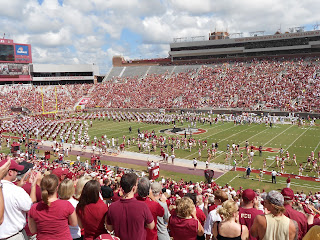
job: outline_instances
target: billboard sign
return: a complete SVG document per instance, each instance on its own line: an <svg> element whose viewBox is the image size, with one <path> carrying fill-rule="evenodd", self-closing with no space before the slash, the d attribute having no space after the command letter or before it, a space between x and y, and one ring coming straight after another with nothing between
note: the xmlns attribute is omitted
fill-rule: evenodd
<svg viewBox="0 0 320 240"><path fill-rule="evenodd" d="M31 45L29 44L15 44L15 52L14 50L15 56L15 63L32 63Z"/></svg>
<svg viewBox="0 0 320 240"><path fill-rule="evenodd" d="M29 50L28 45L15 45L16 55L29 56Z"/></svg>
<svg viewBox="0 0 320 240"><path fill-rule="evenodd" d="M91 98L87 97L83 98L80 102L79 105L85 105L89 103L87 102L89 102Z"/></svg>

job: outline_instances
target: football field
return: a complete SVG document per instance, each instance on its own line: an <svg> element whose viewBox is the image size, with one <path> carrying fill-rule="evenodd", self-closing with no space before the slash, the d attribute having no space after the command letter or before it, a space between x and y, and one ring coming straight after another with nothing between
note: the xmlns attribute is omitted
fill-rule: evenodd
<svg viewBox="0 0 320 240"><path fill-rule="evenodd" d="M306 165L308 157L313 150L316 159L320 150L320 129L318 125L312 126L306 125L300 128L296 125L286 124L276 124L271 127L264 124L236 125L232 122L219 123L215 124L197 124L196 129L206 130L191 136L197 140L207 141L207 146L195 147L183 149L183 143L181 149L175 149L175 154L177 158L190 159L196 158L202 161L206 161L208 157L207 149L211 147L212 143L218 143L218 147L215 158L211 157L211 162L226 164L233 164L233 160L236 159L238 168L239 166L247 167L248 163L248 157L245 148L246 140L250 146L254 146L254 154L252 166L255 169L263 169L263 160L266 159L267 163L267 170L277 169L275 158L279 154L280 148L283 148L284 156L288 150L291 160L294 153L296 156L298 167L292 162L286 161L284 172L298 174L299 163ZM123 122L105 121L93 120L93 127L89 128L89 134L92 140L96 135L97 139L103 135L107 135L107 138L113 138L118 139L119 144L123 142L123 138L125 135L126 151L131 151L138 152L137 140L134 144L127 145L127 139L137 138L138 128L141 132L146 131L150 132L154 130L157 136L164 136L168 138L184 137L183 131L178 135L160 131L166 129L173 129L173 125L161 125L121 121ZM240 149L238 153L234 151L232 156L230 156L230 151L226 151L228 143L232 148L232 144L240 145ZM318 174L307 167L304 171L304 175L313 176ZM177 124L176 128L188 128L188 123ZM151 150L150 154L160 155L160 148L158 147L155 152ZM258 146L262 146L262 154L259 156ZM172 154L169 146L167 146L167 150L170 156ZM240 162L240 155L243 151L243 162ZM199 157L199 147L201 150L201 157ZM130 126L132 130L131 134L129 131ZM228 153L228 157L226 159L226 153Z"/></svg>

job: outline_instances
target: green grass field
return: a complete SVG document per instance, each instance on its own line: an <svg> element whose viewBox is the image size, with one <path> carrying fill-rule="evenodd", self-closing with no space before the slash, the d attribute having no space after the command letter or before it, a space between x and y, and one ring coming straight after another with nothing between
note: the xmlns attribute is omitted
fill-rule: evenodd
<svg viewBox="0 0 320 240"><path fill-rule="evenodd" d="M248 188L257 189L268 191L273 190L280 190L286 187L286 178L282 177L277 177L277 183L273 184L271 181L271 176L267 175L264 175L260 183L258 179L257 174L251 174L250 179L244 178L244 172L231 171L219 177L216 181L219 185L223 186L227 183L236 189L243 187L244 189ZM305 193L311 191L314 193L314 191L320 191L320 183L318 182L307 181L298 179L291 178L291 184L290 188L292 188L294 192L303 190Z"/></svg>
<svg viewBox="0 0 320 240"><path fill-rule="evenodd" d="M276 168L275 157L279 152L281 146L285 151L289 151L291 157L296 154L298 163L306 164L307 158L313 150L317 159L317 152L320 151L320 128L317 126L310 127L310 126L299 127L295 125L285 124L277 124L270 128L264 124L236 125L230 122L214 124L211 126L207 124L202 125L198 124L197 127L206 130L206 133L193 135L194 139L208 140L208 147L211 147L211 142L218 142L219 146L216 157L211 162L221 163L225 163L226 152L227 144L231 145L234 143L240 145L240 151L246 152L243 148L246 140L256 147L262 146L265 148L273 148L274 152L263 152L261 158L256 150L253 162L252 167L258 169L263 167L263 160L267 159L267 171ZM150 132L154 130L157 135L165 135L167 138L169 135L158 132L162 129L173 128L173 125L155 125L133 122L124 122L102 121L93 121L93 127L89 129L89 134L93 140L94 136L100 137L105 134L110 138L118 138L120 143L124 134L127 138L137 137L138 128L142 131L146 130ZM176 149L175 152L177 158L191 159L198 158L198 147L194 147L191 152L187 149ZM284 172L298 174L298 168L293 164L286 163ZM203 148L200 161L207 161L207 149ZM127 151L131 151L138 152L137 144L125 147ZM246 153L244 153L244 162L237 166L247 167L247 163L248 159ZM311 176L317 176L316 172L310 172L307 168L304 174ZM234 159L240 160L239 154L234 154L230 162ZM150 152L159 156L160 152L159 146L156 152ZM183 126L177 125L177 127L187 127L186 122ZM129 125L132 129L132 133L129 133Z"/></svg>

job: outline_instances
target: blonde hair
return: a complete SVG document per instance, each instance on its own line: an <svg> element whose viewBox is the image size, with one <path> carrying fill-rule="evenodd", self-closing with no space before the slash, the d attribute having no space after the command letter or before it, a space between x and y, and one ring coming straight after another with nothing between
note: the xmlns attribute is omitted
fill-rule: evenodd
<svg viewBox="0 0 320 240"><path fill-rule="evenodd" d="M283 206L279 206L274 204L267 200L265 200L269 202L269 203L273 208L271 211L272 214L277 215L281 213L285 212L286 208Z"/></svg>
<svg viewBox="0 0 320 240"><path fill-rule="evenodd" d="M234 214L238 211L238 207L236 202L232 200L227 200L221 205L223 206L216 211L220 214L219 215L224 219L222 220L228 220L233 217L234 217Z"/></svg>
<svg viewBox="0 0 320 240"><path fill-rule="evenodd" d="M75 193L75 189L73 181L70 179L64 179L60 184L58 190L58 194L59 198L63 200L67 200L71 198L74 194Z"/></svg>
<svg viewBox="0 0 320 240"><path fill-rule="evenodd" d="M176 210L178 216L184 218L191 216L192 213L195 207L193 201L188 197L184 197L178 202Z"/></svg>
<svg viewBox="0 0 320 240"><path fill-rule="evenodd" d="M76 185L75 191L74 198L79 199L81 195L84 185L89 181L93 179L92 178L91 176L84 176L80 177Z"/></svg>
<svg viewBox="0 0 320 240"><path fill-rule="evenodd" d="M201 195L197 195L196 197L196 201L198 205L201 205L203 202L203 196Z"/></svg>

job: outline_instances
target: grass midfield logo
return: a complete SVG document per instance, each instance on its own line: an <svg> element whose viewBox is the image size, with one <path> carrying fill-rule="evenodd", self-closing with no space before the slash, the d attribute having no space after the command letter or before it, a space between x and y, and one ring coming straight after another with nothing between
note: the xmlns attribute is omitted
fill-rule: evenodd
<svg viewBox="0 0 320 240"><path fill-rule="evenodd" d="M174 135L188 135L186 136L201 134L206 133L207 131L203 129L197 128L169 128L167 129L163 129L158 132L163 133Z"/></svg>

